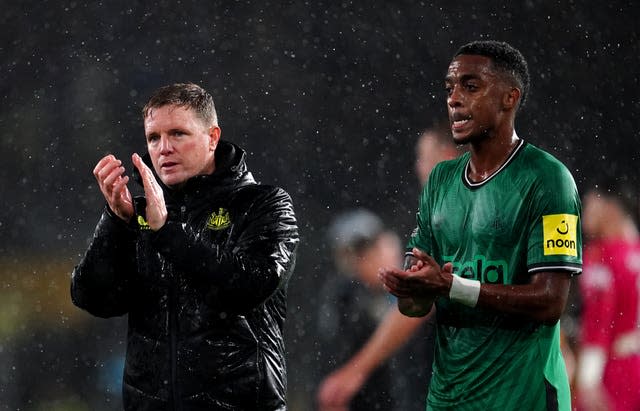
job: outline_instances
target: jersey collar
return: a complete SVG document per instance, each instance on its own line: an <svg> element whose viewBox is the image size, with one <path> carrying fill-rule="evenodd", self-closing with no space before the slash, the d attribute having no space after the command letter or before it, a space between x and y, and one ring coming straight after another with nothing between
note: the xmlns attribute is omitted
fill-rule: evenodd
<svg viewBox="0 0 640 411"><path fill-rule="evenodd" d="M511 163L512 161L521 150L525 143L524 140L520 139L519 142L502 165L490 175L482 181L478 182L472 182L468 177L470 162L471 158L468 159L463 171L463 176L462 176L464 184L470 188L477 188L487 183L492 179ZM518 137L514 128L512 139L517 139Z"/></svg>

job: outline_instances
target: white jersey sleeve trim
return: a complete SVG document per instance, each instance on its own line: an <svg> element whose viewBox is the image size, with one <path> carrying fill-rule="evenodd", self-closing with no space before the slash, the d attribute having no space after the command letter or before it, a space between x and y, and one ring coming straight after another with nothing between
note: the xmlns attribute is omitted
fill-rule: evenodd
<svg viewBox="0 0 640 411"><path fill-rule="evenodd" d="M550 265L548 266L538 266L528 269L528 273L531 273L543 271L568 271L575 274L578 274L582 272L582 268L580 267L565 265Z"/></svg>

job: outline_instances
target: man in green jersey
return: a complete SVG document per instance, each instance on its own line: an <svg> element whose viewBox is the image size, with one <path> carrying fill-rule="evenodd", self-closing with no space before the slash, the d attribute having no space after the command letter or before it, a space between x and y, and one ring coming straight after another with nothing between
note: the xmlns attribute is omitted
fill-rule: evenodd
<svg viewBox="0 0 640 411"><path fill-rule="evenodd" d="M560 349L559 319L567 300L571 276L581 272L580 200L573 178L565 166L549 154L527 143L516 134L514 127L516 113L525 101L529 86L529 75L526 61L518 50L503 42L481 41L464 45L456 52L445 77L447 104L453 137L457 144L469 144L469 152L457 159L441 163L434 168L421 196L416 229L409 242L405 270L382 268L379 275L386 289L397 297L400 311L409 316L425 316L436 303L437 326L434 372L427 399L427 410L571 410L569 385Z"/></svg>

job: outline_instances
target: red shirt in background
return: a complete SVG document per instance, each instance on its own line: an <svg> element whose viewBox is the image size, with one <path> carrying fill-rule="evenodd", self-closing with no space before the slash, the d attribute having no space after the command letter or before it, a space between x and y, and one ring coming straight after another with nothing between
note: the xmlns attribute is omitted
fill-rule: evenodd
<svg viewBox="0 0 640 411"><path fill-rule="evenodd" d="M608 393L615 410L640 410L640 322L640 242L630 242L621 240L591 242L585 249L583 256L583 272L579 281L583 302L583 307L581 331L582 335L581 342L582 346L597 346L605 352L607 359L603 377L603 384Z"/></svg>

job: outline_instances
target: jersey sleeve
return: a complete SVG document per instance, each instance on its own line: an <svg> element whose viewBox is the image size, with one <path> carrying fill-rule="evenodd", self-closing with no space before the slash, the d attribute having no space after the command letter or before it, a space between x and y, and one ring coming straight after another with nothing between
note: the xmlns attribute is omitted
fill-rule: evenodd
<svg viewBox="0 0 640 411"><path fill-rule="evenodd" d="M541 165L542 169L531 196L531 223L527 246L527 267L529 274L544 271L568 271L574 274L579 274L582 270L582 241L580 215L581 208L579 195L573 178L567 169L556 160Z"/></svg>

